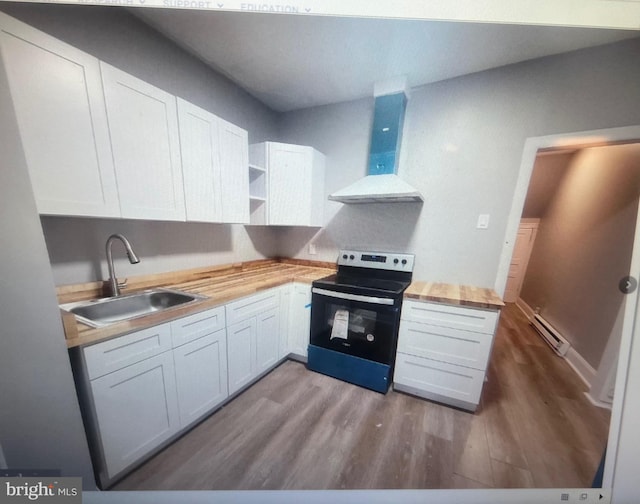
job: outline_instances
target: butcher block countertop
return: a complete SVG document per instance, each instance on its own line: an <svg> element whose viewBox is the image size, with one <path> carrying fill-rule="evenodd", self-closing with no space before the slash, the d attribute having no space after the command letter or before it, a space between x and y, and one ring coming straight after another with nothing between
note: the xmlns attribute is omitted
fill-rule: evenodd
<svg viewBox="0 0 640 504"><path fill-rule="evenodd" d="M414 300L425 301L478 308L498 310L504 306L504 302L502 300L494 290L485 288L419 281L414 281L405 291L404 298Z"/></svg>
<svg viewBox="0 0 640 504"><path fill-rule="evenodd" d="M145 289L161 287L207 296L207 298L134 319L116 323L100 328L93 328L77 321L71 313L61 310L67 345L71 348L95 343L166 322L229 303L231 301L291 282L309 283L335 272L335 264L331 263L290 259L269 259L128 278L128 289L123 291L124 295ZM418 281L414 281L405 292L404 298L409 299L497 310L505 305L492 289ZM59 286L57 290L59 304L63 304L106 297L104 289L106 282L91 283Z"/></svg>
<svg viewBox="0 0 640 504"><path fill-rule="evenodd" d="M222 305L239 298L294 281L308 283L328 275L335 273L335 264L305 261L269 259L207 268L129 278L128 283L129 287L123 291L123 295L150 288L161 287L207 296L208 299L193 302L131 320L116 323L100 328L93 328L76 321L74 315L61 310L68 348L95 343L176 319ZM70 285L58 287L58 302L61 304L104 297L103 282L94 282L89 284Z"/></svg>

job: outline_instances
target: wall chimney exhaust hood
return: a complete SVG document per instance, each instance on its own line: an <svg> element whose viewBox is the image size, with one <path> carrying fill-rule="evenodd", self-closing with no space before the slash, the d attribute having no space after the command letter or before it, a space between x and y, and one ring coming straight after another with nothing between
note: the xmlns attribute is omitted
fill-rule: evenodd
<svg viewBox="0 0 640 504"><path fill-rule="evenodd" d="M390 83L376 84L373 127L370 146L368 175L353 184L330 195L329 199L347 204L372 203L420 202L424 199L420 193L397 175L397 170L405 109L407 100L406 89L406 80L402 81L402 89L398 91L398 79ZM393 92L388 89L393 86L397 86Z"/></svg>

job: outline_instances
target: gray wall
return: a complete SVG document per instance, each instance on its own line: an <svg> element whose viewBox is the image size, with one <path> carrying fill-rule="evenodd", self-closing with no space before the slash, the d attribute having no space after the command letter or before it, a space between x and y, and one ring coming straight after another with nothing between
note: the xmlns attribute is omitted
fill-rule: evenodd
<svg viewBox="0 0 640 504"><path fill-rule="evenodd" d="M0 249L0 277L2 281L0 292L0 441L8 467L14 469L59 469L64 476L83 476L85 489L95 489L92 468L76 395L44 240L27 172L11 101L7 92L0 92L0 201L0 235L3 239ZM7 89L8 84L2 64L0 67L0 91Z"/></svg>
<svg viewBox="0 0 640 504"><path fill-rule="evenodd" d="M250 142L277 140L278 115L251 96L124 10L110 7L20 4L2 4L1 10L41 30L166 91L181 97L247 130ZM129 238L141 258L141 264L131 266L121 253L115 252L117 272L121 276L138 275L269 257L277 254L275 236L267 230L236 225L223 225L49 217L44 217L42 222L56 284L80 283L107 278L103 244L111 233L120 232Z"/></svg>
<svg viewBox="0 0 640 504"><path fill-rule="evenodd" d="M348 208L332 202L326 202L327 228L316 237L303 230L289 230L280 232L285 252L304 258L335 259L338 247L348 245L414 252L417 257L414 278L494 287L507 222L526 138L558 133L640 124L640 101L638 97L640 39L522 63L413 89L408 103L399 174L423 193L424 205L370 205ZM371 99L288 113L283 116L281 134L287 141L312 145L327 155L328 174L326 188L329 193L364 176L373 103ZM477 217L482 213L491 214L490 228L486 230L476 230ZM308 256L306 244L312 240L319 240L319 256Z"/></svg>
<svg viewBox="0 0 640 504"><path fill-rule="evenodd" d="M629 274L640 191L640 144L625 145L584 149L574 156L541 221L521 293L522 299L533 308L540 307L540 313L569 340L577 352L593 367L597 368L624 297L617 287L620 279Z"/></svg>

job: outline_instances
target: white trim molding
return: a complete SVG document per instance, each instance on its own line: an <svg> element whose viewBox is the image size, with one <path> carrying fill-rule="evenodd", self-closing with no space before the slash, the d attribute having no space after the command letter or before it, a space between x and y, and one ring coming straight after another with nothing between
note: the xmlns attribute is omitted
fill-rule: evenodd
<svg viewBox="0 0 640 504"><path fill-rule="evenodd" d="M564 357L567 362L574 371L581 379L585 383L587 387L591 387L591 383L592 383L596 374L596 370L571 346ZM536 313L534 311L520 296L516 302L516 305L530 321ZM589 398L591 402L594 402L593 398Z"/></svg>

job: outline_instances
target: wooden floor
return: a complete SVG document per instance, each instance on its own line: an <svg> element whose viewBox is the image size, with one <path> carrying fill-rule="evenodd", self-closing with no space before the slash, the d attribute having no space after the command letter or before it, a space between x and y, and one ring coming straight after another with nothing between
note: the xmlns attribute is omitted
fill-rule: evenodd
<svg viewBox="0 0 640 504"><path fill-rule="evenodd" d="M323 489L589 487L608 437L609 411L592 406L582 393L587 389L564 360L556 356L527 323L521 312L512 304L503 310L479 410L473 414L392 391L383 395L312 372L300 364L289 360L116 485L113 490Z"/></svg>

